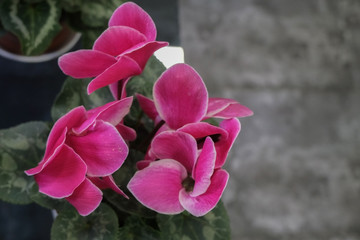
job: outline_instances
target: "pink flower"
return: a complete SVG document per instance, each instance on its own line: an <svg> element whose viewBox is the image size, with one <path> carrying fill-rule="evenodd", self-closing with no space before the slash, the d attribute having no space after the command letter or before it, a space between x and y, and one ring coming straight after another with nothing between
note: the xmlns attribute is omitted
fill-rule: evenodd
<svg viewBox="0 0 360 240"><path fill-rule="evenodd" d="M146 114L157 123L161 120L164 120L168 127L175 130L182 127L187 124L200 122L202 120L213 117L218 118L228 119L236 117L245 117L254 114L251 110L232 99L218 98L208 98L208 93L205 85L202 79L196 71L190 66L186 64L176 64L165 71L160 77L154 85L153 91L154 101L139 94L137 96L141 107Z"/></svg>
<svg viewBox="0 0 360 240"><path fill-rule="evenodd" d="M147 207L160 213L167 214L176 214L186 210L195 216L203 216L214 208L220 199L229 177L227 171L220 169L215 169L216 151L213 141L208 136L205 140L201 152L198 151L196 140L189 134L182 132L166 131L156 136L153 141L151 146L153 154L159 159L151 162L141 170L137 171L128 184L128 188L138 201Z"/></svg>
<svg viewBox="0 0 360 240"><path fill-rule="evenodd" d="M121 167L128 154L128 147L116 126L122 126L121 122L123 118L129 111L132 101L132 96L118 101L111 102L103 106L88 111L82 106L76 108L71 111L58 120L54 125L49 135L44 156L41 162L35 167L24 172L29 175L34 175L35 180L39 186L39 191L53 198L66 198L78 211L82 215L88 215L97 208L102 199L102 193L99 189L110 188L126 197L126 195L118 188L113 180L111 175ZM130 132L131 130L125 129Z"/></svg>
<svg viewBox="0 0 360 240"><path fill-rule="evenodd" d="M146 114L158 124L162 121L166 123L159 129L158 133L168 130L175 130L185 132L191 134L200 143L204 141L207 136L212 137L215 144L216 152L216 162L215 167L218 168L222 167L233 144L240 131L240 121L234 118L239 117L245 117L254 114L251 110L232 99L220 98L208 98L208 93L203 81L197 72L191 66L184 64L177 64L170 68L160 76L153 89L154 101L139 94L137 95L140 105ZM220 124L220 128L201 121L209 118L220 118L224 119ZM156 159L152 154L152 149L150 148L146 156L147 161ZM143 161L139 161L138 166L145 164ZM200 150L202 148L201 144L198 144Z"/></svg>
<svg viewBox="0 0 360 240"><path fill-rule="evenodd" d="M187 124L176 131L184 132L190 134L197 140L198 144L198 150L203 148L202 144L207 137L211 137L215 145L216 153L216 157L215 168L219 168L223 166L227 158L229 152L241 129L240 121L236 118L232 118L230 119L226 119L220 122L219 128L208 123L204 122L193 123Z"/></svg>
<svg viewBox="0 0 360 240"><path fill-rule="evenodd" d="M80 78L95 77L90 83L88 87L88 94L102 87L111 85L111 89L114 95L118 97L124 89L126 82L130 77L141 74L150 56L158 49L168 45L168 43L156 41L156 28L152 19L144 10L134 3L128 1L116 9L109 21L109 26L94 43L92 50L80 50L66 54L59 58L59 65L64 73L75 78ZM120 91L117 87L120 86Z"/></svg>

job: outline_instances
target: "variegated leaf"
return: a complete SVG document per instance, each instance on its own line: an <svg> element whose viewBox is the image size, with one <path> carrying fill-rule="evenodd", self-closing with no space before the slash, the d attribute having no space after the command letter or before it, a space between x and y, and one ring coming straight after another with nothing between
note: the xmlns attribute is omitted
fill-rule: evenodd
<svg viewBox="0 0 360 240"><path fill-rule="evenodd" d="M85 217L80 216L77 211L73 208L68 208L60 211L53 224L51 231L51 240L77 239L112 240L116 240L118 233L118 219L116 214L113 209L106 204L102 203L94 212L89 215Z"/></svg>
<svg viewBox="0 0 360 240"><path fill-rule="evenodd" d="M86 2L87 3L82 5L82 9L81 10L82 14L81 17L83 21L84 22L88 25L92 27L98 27L107 26L108 21L116 8L121 5L124 1L125 0L89 0Z"/></svg>
<svg viewBox="0 0 360 240"><path fill-rule="evenodd" d="M163 215L159 214L157 217L159 227L162 233L162 240L230 240L230 230L229 219L225 208L221 200L216 207L209 213L202 217L195 217L186 212L176 215Z"/></svg>
<svg viewBox="0 0 360 240"><path fill-rule="evenodd" d="M64 82L61 92L58 95L55 101L51 110L51 115L54 121L55 121L67 113L67 112L76 107L82 105L87 109L91 109L105 104L114 100L108 88L102 88L89 95L86 92L87 86L91 79L76 79L69 77Z"/></svg>
<svg viewBox="0 0 360 240"><path fill-rule="evenodd" d="M58 0L47 0L36 3L29 3L18 0L1 0L0 13L2 23L6 30L10 31L18 37L21 44L23 55L38 55L44 52L48 48L52 41L52 40L61 29L59 21L61 13L61 9Z"/></svg>
<svg viewBox="0 0 360 240"><path fill-rule="evenodd" d="M26 204L32 202L30 191L35 183L33 177L27 176L23 171L36 166L41 159L45 148L46 139L49 132L47 124L40 122L29 122L7 129L0 130L0 198L1 200L16 204Z"/></svg>
<svg viewBox="0 0 360 240"><path fill-rule="evenodd" d="M60 2L63 9L68 12L72 12L71 13L79 11L81 8L82 2L84 1L80 0L61 0ZM86 0L85 3L86 5Z"/></svg>

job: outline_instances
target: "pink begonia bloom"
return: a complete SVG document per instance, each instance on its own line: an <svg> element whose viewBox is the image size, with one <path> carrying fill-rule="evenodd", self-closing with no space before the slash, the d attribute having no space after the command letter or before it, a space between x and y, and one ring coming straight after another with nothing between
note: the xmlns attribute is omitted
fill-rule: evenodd
<svg viewBox="0 0 360 240"><path fill-rule="evenodd" d="M229 177L228 173L222 169L215 169L216 152L214 144L210 137L205 138L202 150L198 152L196 139L189 134L183 132L167 131L161 133L154 138L151 146L153 153L159 160L149 162L148 166L144 166L141 170L137 171L128 184L128 188L135 198L145 206L153 210L163 214L176 214L186 210L194 216L203 216L214 208L220 199Z"/></svg>
<svg viewBox="0 0 360 240"><path fill-rule="evenodd" d="M164 72L155 83L153 89L154 101L137 93L137 98L143 111L152 119L157 123L162 119L170 128L175 130L182 127L187 124L199 122L208 118L219 118L228 119L236 117L245 117L250 116L254 113L246 107L231 99L221 98L208 98L208 93L205 85L202 79L196 71L189 65L180 63L171 67Z"/></svg>
<svg viewBox="0 0 360 240"><path fill-rule="evenodd" d="M78 211L82 215L88 215L97 208L102 199L102 193L99 189L110 188L122 195L127 197L116 185L111 175L121 167L128 154L128 147L118 130L117 126L121 124L123 118L129 111L133 99L130 97L117 101L111 102L103 106L88 111L82 106L77 107L56 121L49 135L44 156L41 162L35 167L26 171L26 175L33 175L35 180L39 186L39 191L53 198L66 198Z"/></svg>
<svg viewBox="0 0 360 240"><path fill-rule="evenodd" d="M141 74L148 60L154 52L160 48L168 45L167 42L156 41L156 28L152 19L144 10L134 3L128 2L118 7L114 12L109 21L109 26L99 37L95 42L91 50L80 50L66 54L59 58L59 65L64 73L75 78L80 78L95 77L88 86L88 94L102 87L110 85L110 89L116 98L123 97L126 83L130 77Z"/></svg>

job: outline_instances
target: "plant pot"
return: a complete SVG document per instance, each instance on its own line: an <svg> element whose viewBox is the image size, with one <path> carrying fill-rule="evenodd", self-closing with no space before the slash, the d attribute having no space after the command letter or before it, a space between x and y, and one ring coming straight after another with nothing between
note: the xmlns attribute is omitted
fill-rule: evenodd
<svg viewBox="0 0 360 240"><path fill-rule="evenodd" d="M64 53L70 50L78 41L81 35L80 33L75 32L69 28L69 26L64 24L62 30L56 35L51 44L48 48L43 54L36 56L26 56L21 54L21 47L19 39L13 34L9 32L5 33L0 39L0 56L16 61L33 63L38 62L42 62L50 60L58 57Z"/></svg>

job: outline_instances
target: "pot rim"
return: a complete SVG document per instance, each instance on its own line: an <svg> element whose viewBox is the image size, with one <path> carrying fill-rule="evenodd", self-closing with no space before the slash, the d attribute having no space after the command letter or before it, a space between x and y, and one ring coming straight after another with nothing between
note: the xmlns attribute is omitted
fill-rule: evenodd
<svg viewBox="0 0 360 240"><path fill-rule="evenodd" d="M76 33L70 41L69 41L63 46L59 49L53 52L47 53L41 55L35 56L27 56L15 54L7 51L0 47L0 56L4 57L8 59L20 62L31 63L36 63L48 61L58 57L73 48L76 43L77 43L81 36L81 33Z"/></svg>

